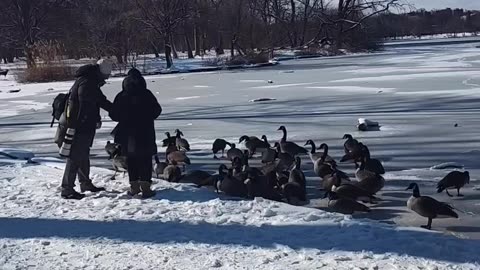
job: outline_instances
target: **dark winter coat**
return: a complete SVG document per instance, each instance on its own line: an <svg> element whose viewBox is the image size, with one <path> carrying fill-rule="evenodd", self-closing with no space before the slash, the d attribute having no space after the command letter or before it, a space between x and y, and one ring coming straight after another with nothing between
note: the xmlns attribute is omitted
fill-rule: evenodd
<svg viewBox="0 0 480 270"><path fill-rule="evenodd" d="M114 101L112 110L110 112L111 119L119 123L115 129L115 142L122 146L122 154L130 156L151 156L157 153L156 136L155 134L154 121L161 113L162 109L154 95L146 87L146 82L139 72L130 72L123 82L123 90L116 97Z"/></svg>
<svg viewBox="0 0 480 270"><path fill-rule="evenodd" d="M98 65L85 65L78 69L75 76L76 80L70 91L70 95L67 108L67 126L76 130L75 136L90 136L90 147L93 142L97 123L101 121L100 108L110 112L112 104L105 96L100 89L105 83L100 72Z"/></svg>

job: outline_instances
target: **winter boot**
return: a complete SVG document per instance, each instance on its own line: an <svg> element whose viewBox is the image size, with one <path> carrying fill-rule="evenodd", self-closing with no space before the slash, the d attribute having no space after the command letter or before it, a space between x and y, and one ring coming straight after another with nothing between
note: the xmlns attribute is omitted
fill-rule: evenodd
<svg viewBox="0 0 480 270"><path fill-rule="evenodd" d="M80 183L80 188L82 193L88 191L96 193L95 192L105 191L105 188L101 187L97 187L91 182Z"/></svg>
<svg viewBox="0 0 480 270"><path fill-rule="evenodd" d="M61 193L61 197L64 199L71 200L80 200L84 198L86 196L83 194L79 193L72 189L63 189Z"/></svg>
<svg viewBox="0 0 480 270"><path fill-rule="evenodd" d="M140 182L136 181L132 181L131 183L130 181L130 190L128 191L128 195L131 196L135 196L141 193L143 191L140 188Z"/></svg>
<svg viewBox="0 0 480 270"><path fill-rule="evenodd" d="M142 198L145 198L143 199L154 197L156 194L156 192L152 190L151 189L151 182L145 181L140 181L139 184L140 184L140 188L142 192Z"/></svg>

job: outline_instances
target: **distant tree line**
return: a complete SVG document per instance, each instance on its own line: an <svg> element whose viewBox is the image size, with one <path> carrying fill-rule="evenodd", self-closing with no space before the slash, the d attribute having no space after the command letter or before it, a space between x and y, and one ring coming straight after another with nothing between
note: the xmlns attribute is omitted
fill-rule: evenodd
<svg viewBox="0 0 480 270"><path fill-rule="evenodd" d="M12 62L15 57L25 57L28 67L34 67L43 50L38 49L39 44L55 44L55 52L62 50L65 57L76 59L87 57L94 58L113 55L121 65L139 54L150 53L166 57L169 67L180 51L191 58L213 50L219 55L247 55L253 53L272 54L274 49L319 49L327 47L333 50L347 49L352 50L376 49L378 38L416 33L439 32L449 29L457 29L457 25L462 25L463 29L478 29L478 19L476 13L455 10L432 12L421 11L401 15L397 13L404 4L402 0L0 0L0 58L6 62Z"/></svg>
<svg viewBox="0 0 480 270"><path fill-rule="evenodd" d="M375 18L376 31L382 34L383 37L392 37L413 36L420 37L424 35L430 35L446 33L457 34L467 32L476 33L480 32L480 11L474 11L459 9L452 9L449 8L445 9L432 11L420 10L403 14L385 13Z"/></svg>

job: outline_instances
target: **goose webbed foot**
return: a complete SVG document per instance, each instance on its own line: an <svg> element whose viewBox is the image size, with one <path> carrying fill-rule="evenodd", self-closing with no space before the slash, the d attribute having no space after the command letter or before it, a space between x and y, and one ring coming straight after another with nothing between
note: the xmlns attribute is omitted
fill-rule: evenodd
<svg viewBox="0 0 480 270"><path fill-rule="evenodd" d="M421 225L422 228L429 230L431 230L431 227L427 225Z"/></svg>

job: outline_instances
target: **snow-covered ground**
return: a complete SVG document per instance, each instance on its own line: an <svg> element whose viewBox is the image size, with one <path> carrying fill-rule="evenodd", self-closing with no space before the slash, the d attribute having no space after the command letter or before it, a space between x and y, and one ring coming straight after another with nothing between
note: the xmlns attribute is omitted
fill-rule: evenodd
<svg viewBox="0 0 480 270"><path fill-rule="evenodd" d="M55 159L57 150L51 141L56 129L49 129L50 111L47 107L57 93L68 90L71 83L23 85L13 82L11 77L0 78L0 148L31 150L38 158L33 163L11 157L19 152L8 150L9 155L0 156L0 269L149 269L406 269L480 269L480 200L478 127L480 123L480 49L474 44L394 48L377 55L364 55L288 61L276 67L256 70L156 76L146 77L149 87L163 106L164 112L156 124L158 140L163 139L163 132L180 128L192 145L191 157L194 164L188 168L214 171L220 161L213 160L209 149L214 139L220 137L236 142L241 135L266 135L272 142L279 138L278 126L286 124L290 139L302 144L308 139L329 144L332 156L338 159L342 155L343 133L350 133L368 145L374 157L383 161L387 171L387 184L380 196L383 200L367 214L347 216L323 211L326 201L321 199L319 180L313 175L311 163L304 157L303 166L308 178L310 204L304 208L264 200L242 201L220 196L210 189L197 189L187 184L172 184L156 181L157 196L150 200L131 199L126 196L127 180L119 176L117 181L108 181L111 172L103 148L114 125L106 118L92 150L93 180L109 190L77 202L60 200L58 188L64 163ZM418 228L427 221L406 209L405 204L410 193L404 191L411 181L419 182L421 193L454 204L461 218L450 220L433 220L433 233ZM435 183L450 170L437 170L430 167L447 162L456 162L471 172L471 184L464 189L465 198L449 198L444 194L435 194ZM360 133L355 127L358 117L380 122L380 131ZM110 99L120 90L121 79L112 79L103 89ZM353 164L343 164L341 168L352 174ZM276 99L266 102L248 102L260 98ZM17 93L8 93L13 89L22 89Z"/></svg>

